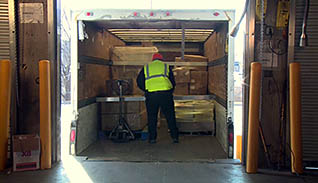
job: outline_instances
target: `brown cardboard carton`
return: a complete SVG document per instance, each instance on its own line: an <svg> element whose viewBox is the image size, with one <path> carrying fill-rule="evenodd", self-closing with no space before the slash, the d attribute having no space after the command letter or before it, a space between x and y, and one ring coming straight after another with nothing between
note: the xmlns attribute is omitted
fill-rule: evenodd
<svg viewBox="0 0 318 183"><path fill-rule="evenodd" d="M132 101L130 102L125 102L123 108L122 114L129 126L130 126L131 130L141 130L146 126L147 122L147 114L145 105L144 101L138 101L134 102ZM119 103L117 102L111 102L107 103L102 103L101 109L101 113L102 117L101 122L102 130L106 131L110 131L111 130L118 124L119 116Z"/></svg>
<svg viewBox="0 0 318 183"><path fill-rule="evenodd" d="M120 79L136 79L139 73L142 68L142 66L111 66L111 71L110 78L115 80Z"/></svg>
<svg viewBox="0 0 318 183"><path fill-rule="evenodd" d="M189 93L189 83L177 83L175 88L174 93L176 95L188 95Z"/></svg>
<svg viewBox="0 0 318 183"><path fill-rule="evenodd" d="M40 139L38 135L14 135L13 138L13 171L17 171L34 170L39 169L40 155Z"/></svg>
<svg viewBox="0 0 318 183"><path fill-rule="evenodd" d="M122 104L123 113L140 113L143 109L144 111L144 105L145 105L143 101L131 101L127 102L127 101ZM104 102L102 103L101 104L101 114L118 114L120 109L119 106L119 102Z"/></svg>
<svg viewBox="0 0 318 183"><path fill-rule="evenodd" d="M106 80L106 90L107 96L115 96L113 97L119 96L119 88L118 84L116 80ZM133 92L133 83L132 79L126 79L124 80L128 82L126 83L124 83L123 86L123 95L131 95Z"/></svg>
<svg viewBox="0 0 318 183"><path fill-rule="evenodd" d="M143 96L144 96L144 92L140 89L139 88L137 84L137 83L136 79L133 80L132 91L132 95Z"/></svg>
<svg viewBox="0 0 318 183"><path fill-rule="evenodd" d="M186 83L190 82L190 70L188 68L184 67L178 67L174 69L173 70L175 81L177 83Z"/></svg>
<svg viewBox="0 0 318 183"><path fill-rule="evenodd" d="M203 95L207 94L207 72L205 71L191 71L191 75L190 86L189 91L190 95Z"/></svg>
<svg viewBox="0 0 318 183"><path fill-rule="evenodd" d="M131 130L142 130L147 124L147 122L146 111L143 111L139 113L124 114L123 116L129 126ZM102 130L105 131L109 131L113 129L118 123L119 118L119 114L103 114L102 117Z"/></svg>

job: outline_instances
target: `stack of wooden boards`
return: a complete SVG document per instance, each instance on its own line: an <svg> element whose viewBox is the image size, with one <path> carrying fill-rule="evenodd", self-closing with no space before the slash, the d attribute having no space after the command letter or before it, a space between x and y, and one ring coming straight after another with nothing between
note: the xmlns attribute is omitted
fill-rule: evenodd
<svg viewBox="0 0 318 183"><path fill-rule="evenodd" d="M175 101L176 121L180 132L214 132L215 127L214 112L214 105L213 101L207 100L186 100L182 101Z"/></svg>

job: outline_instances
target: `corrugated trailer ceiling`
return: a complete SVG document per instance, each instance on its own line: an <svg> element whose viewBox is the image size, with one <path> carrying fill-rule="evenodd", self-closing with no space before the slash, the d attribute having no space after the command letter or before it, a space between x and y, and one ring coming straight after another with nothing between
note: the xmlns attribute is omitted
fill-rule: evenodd
<svg viewBox="0 0 318 183"><path fill-rule="evenodd" d="M143 42L147 41L154 42L181 42L182 40L182 29L109 29L108 31L115 35L126 42ZM185 42L203 42L213 33L213 29L185 29Z"/></svg>
<svg viewBox="0 0 318 183"><path fill-rule="evenodd" d="M185 42L202 42L206 41L209 36L216 30L224 26L227 26L227 22L223 21L202 21L194 20L190 21L178 20L100 20L98 21L88 21L84 23L88 24L92 24L100 29L103 29L108 31L115 35L119 38L126 42L181 42L183 37L182 33L182 29L186 30L184 36Z"/></svg>

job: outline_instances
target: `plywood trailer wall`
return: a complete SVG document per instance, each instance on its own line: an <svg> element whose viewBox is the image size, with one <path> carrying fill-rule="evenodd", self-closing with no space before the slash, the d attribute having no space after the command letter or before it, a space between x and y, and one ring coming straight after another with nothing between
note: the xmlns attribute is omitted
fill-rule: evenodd
<svg viewBox="0 0 318 183"><path fill-rule="evenodd" d="M208 72L208 86L209 92L217 96L226 101L227 99L227 77L226 66L224 65L220 65L216 66L207 68L209 69Z"/></svg>
<svg viewBox="0 0 318 183"><path fill-rule="evenodd" d="M91 64L84 60L85 61L79 63L80 67L78 73L78 95L79 101L84 100L98 96L106 96L107 90L106 84L106 80L110 80L110 67L102 63L98 64L94 63ZM85 30L89 38L83 41L79 41L78 47L78 51L79 57L86 56L98 58L106 61L111 59L111 55L111 51L110 51L113 46L122 46L126 44L121 40L105 30L98 29L91 24L87 24Z"/></svg>
<svg viewBox="0 0 318 183"><path fill-rule="evenodd" d="M219 30L213 33L204 44L204 54L212 64L213 65L208 68L209 73L208 76L208 90L210 94L213 94L217 96L226 101L227 99L227 52L226 48L227 34L227 30L226 26L222 26Z"/></svg>
<svg viewBox="0 0 318 183"><path fill-rule="evenodd" d="M104 29L99 29L92 24L90 23L84 22L85 26L85 31L88 35L88 39L86 39L83 41L79 41L78 48L78 52L79 56L88 56L100 58L107 60L110 60L111 56L111 48L115 46L124 46L125 42L121 40Z"/></svg>
<svg viewBox="0 0 318 183"><path fill-rule="evenodd" d="M216 133L216 137L222 146L225 152L229 151L228 150L228 141L227 137L228 133L227 126L227 78L228 80L227 69L228 60L227 53L227 33L228 31L226 23L225 25L219 27L208 39L204 44L204 54L208 59L209 64L208 71L208 92L216 97L215 104Z"/></svg>
<svg viewBox="0 0 318 183"><path fill-rule="evenodd" d="M106 81L111 78L111 69L107 63L111 58L111 48L114 46L122 46L126 44L109 32L98 29L91 24L86 24L86 28L85 30L89 38L78 42L79 69L78 72L78 109L79 107L78 130L77 135L79 138L77 139L76 154L80 153L97 140L97 135L100 128L100 122L99 109L98 105L95 101L95 96L107 96L107 89ZM91 62L90 57L94 57L97 62Z"/></svg>

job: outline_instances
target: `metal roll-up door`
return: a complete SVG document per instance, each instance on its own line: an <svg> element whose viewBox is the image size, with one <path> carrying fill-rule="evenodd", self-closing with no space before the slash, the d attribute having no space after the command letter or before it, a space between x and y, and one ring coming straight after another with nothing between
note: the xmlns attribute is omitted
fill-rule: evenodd
<svg viewBox="0 0 318 183"><path fill-rule="evenodd" d="M318 20L318 1L314 0L310 0L309 6L309 10L307 22L307 31L306 31L308 38L307 43L309 44L303 48L299 47L300 37L302 29L302 23L304 15L305 1L303 0L296 0L295 25L295 37L294 56L295 62L299 62L301 65L301 86L302 98L301 96L302 104L302 127L303 149L303 162L318 162Z"/></svg>
<svg viewBox="0 0 318 183"><path fill-rule="evenodd" d="M10 35L9 28L10 30L9 21L9 9L8 0L0 0L0 59L10 59Z"/></svg>

